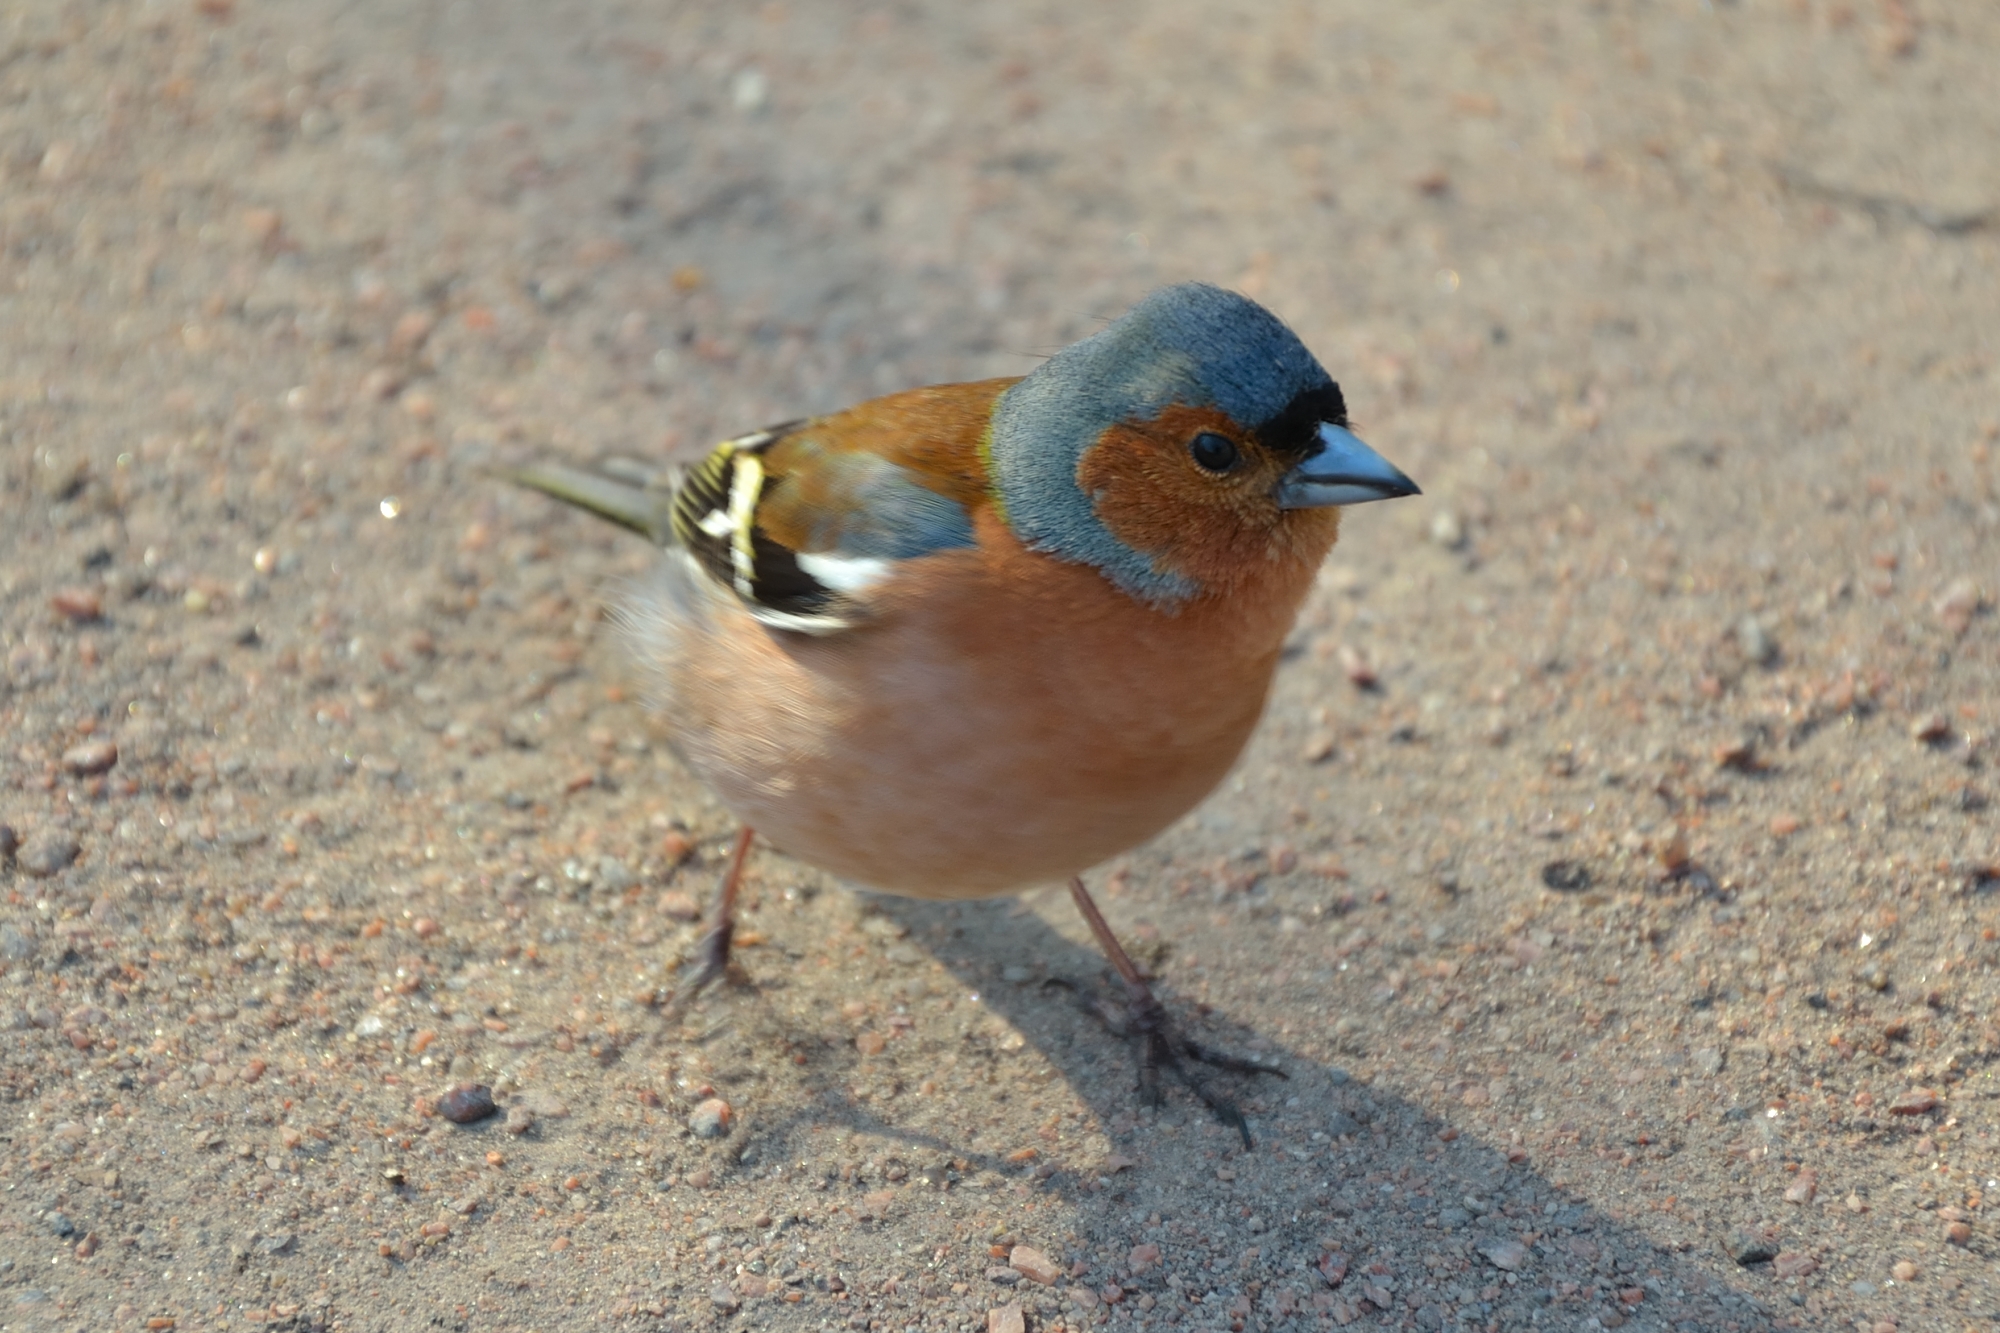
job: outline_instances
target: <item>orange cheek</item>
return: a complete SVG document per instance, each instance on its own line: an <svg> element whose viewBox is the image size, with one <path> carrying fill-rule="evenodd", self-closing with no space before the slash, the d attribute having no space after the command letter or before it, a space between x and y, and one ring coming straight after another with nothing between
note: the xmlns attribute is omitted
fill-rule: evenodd
<svg viewBox="0 0 2000 1333"><path fill-rule="evenodd" d="M1119 541L1152 558L1159 567L1184 576L1211 590L1226 590L1263 575L1273 559L1318 559L1333 540L1330 531L1320 540L1314 516L1281 512L1268 496L1278 477L1277 465L1220 412L1207 408L1171 407L1149 422L1113 426L1079 462L1078 482L1094 499L1096 515ZM1244 473L1224 480L1200 474L1186 459L1186 441L1206 429L1237 439L1247 454ZM1299 517L1307 519L1303 551L1289 530Z"/></svg>

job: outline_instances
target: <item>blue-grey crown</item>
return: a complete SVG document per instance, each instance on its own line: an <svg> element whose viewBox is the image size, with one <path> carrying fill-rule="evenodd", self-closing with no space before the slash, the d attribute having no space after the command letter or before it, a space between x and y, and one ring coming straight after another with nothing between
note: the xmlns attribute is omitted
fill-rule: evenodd
<svg viewBox="0 0 2000 1333"><path fill-rule="evenodd" d="M1169 405L1214 406L1248 429L1271 422L1304 393L1333 388L1331 377L1284 324L1255 301L1206 284L1186 283L1158 290L1102 331L1063 350L1000 397L992 423L991 458L999 493L1012 529L1029 547L1097 567L1127 592L1155 604L1174 605L1200 591L1190 579L1154 568L1151 557L1128 547L1103 526L1077 480L1079 459L1108 426L1118 422L1151 420Z"/></svg>

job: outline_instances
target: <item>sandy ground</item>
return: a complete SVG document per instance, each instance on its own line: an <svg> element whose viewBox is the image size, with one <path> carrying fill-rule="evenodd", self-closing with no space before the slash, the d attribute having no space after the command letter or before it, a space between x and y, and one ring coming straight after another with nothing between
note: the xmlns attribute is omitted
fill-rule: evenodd
<svg viewBox="0 0 2000 1333"><path fill-rule="evenodd" d="M2000 376L2000 8L1942 1L1059 5L18 2L0 13L0 819L21 841L0 872L0 1322L7 1329L911 1328L1090 1329L1986 1329L2000 1316L1991 1196L2000 1173L2000 832ZM953 908L864 899L773 853L755 860L743 962L752 980L671 1023L656 1008L731 829L665 750L601 608L650 558L640 543L483 477L490 459L690 454L721 435L919 383L1021 372L1163 281L1229 282L1277 308L1342 380L1363 434L1425 484L1425 498L1353 512L1241 772L1183 826L1096 875L1106 908L1207 1040L1264 1054L1290 1076L1235 1083L1258 1134L1250 1153L1185 1095L1138 1110L1132 1053L1074 1003L1104 972L1061 894ZM504 1115L461 1127L437 1113L456 1083L491 1086ZM707 1097L732 1108L720 1138L689 1127Z"/></svg>

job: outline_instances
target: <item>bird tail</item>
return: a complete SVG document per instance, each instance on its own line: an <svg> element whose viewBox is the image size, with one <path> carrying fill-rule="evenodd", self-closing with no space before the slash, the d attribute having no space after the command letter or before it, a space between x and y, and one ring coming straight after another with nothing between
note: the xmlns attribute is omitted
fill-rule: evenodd
<svg viewBox="0 0 2000 1333"><path fill-rule="evenodd" d="M684 470L680 468L657 468L628 459L612 458L589 470L552 462L500 470L503 479L569 503L645 536L662 547L676 544L671 525L672 503Z"/></svg>

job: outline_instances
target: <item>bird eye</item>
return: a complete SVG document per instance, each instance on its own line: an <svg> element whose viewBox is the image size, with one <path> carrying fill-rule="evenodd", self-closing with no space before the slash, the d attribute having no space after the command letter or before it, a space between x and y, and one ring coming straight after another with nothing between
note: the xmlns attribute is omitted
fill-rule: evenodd
<svg viewBox="0 0 2000 1333"><path fill-rule="evenodd" d="M1213 432L1202 432L1193 437L1189 445L1190 456L1199 467L1211 473L1225 473L1235 467L1239 460L1239 453L1236 445L1226 437Z"/></svg>

